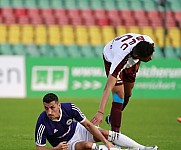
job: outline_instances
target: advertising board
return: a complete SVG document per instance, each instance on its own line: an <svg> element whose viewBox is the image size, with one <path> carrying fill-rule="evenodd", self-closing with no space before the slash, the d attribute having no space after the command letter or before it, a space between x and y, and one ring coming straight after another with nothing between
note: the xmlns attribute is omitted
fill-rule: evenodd
<svg viewBox="0 0 181 150"><path fill-rule="evenodd" d="M100 99L106 80L103 63L104 62L100 59L93 58L95 59L69 58L71 59L63 58L27 58L26 72L27 74L27 97L39 97L48 92L54 92L64 97L87 98L95 98ZM155 98L174 98L181 99L181 61L176 59L164 59L158 60L158 59L146 63L142 63L138 72L136 81L135 86L133 90L133 98L148 98L150 99Z"/></svg>
<svg viewBox="0 0 181 150"><path fill-rule="evenodd" d="M24 57L18 56L0 56L0 97L3 98L22 98L26 97L26 93L25 78L25 61Z"/></svg>

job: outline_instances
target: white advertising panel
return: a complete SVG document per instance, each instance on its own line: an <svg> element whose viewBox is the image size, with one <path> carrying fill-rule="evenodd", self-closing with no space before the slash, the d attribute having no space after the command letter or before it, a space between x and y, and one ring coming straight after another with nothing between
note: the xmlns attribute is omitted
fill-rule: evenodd
<svg viewBox="0 0 181 150"><path fill-rule="evenodd" d="M0 56L0 98L22 98L26 97L26 93L25 74L25 58L22 56Z"/></svg>

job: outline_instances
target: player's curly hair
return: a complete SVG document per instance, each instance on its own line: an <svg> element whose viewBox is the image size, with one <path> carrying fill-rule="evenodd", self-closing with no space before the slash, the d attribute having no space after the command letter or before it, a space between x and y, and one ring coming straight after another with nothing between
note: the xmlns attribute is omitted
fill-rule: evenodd
<svg viewBox="0 0 181 150"><path fill-rule="evenodd" d="M146 41L140 41L134 48L135 53L139 56L145 58L143 57L148 57L153 54L154 50L154 45Z"/></svg>
<svg viewBox="0 0 181 150"><path fill-rule="evenodd" d="M50 93L46 94L43 98L43 102L48 103L53 102L51 101L55 101L58 102L58 98L57 95L56 95L53 93Z"/></svg>

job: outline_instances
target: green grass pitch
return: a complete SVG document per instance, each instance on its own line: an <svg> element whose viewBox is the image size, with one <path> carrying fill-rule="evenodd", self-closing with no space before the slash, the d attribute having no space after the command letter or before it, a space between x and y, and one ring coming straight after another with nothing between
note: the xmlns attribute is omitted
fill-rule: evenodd
<svg viewBox="0 0 181 150"><path fill-rule="evenodd" d="M123 114L122 131L125 134L139 142L145 145L158 145L160 150L181 150L181 123L177 122L176 118L181 115L181 100L138 100L132 99ZM31 150L35 149L34 135L34 131L37 118L43 109L41 98L37 98L33 99L0 99L0 150ZM99 105L99 99L65 99L61 102L72 102L81 108L82 112L86 115L88 119L91 119L96 112ZM111 103L111 99L107 105L105 114L108 114L110 109ZM104 122L100 125L105 129L109 129L109 126Z"/></svg>

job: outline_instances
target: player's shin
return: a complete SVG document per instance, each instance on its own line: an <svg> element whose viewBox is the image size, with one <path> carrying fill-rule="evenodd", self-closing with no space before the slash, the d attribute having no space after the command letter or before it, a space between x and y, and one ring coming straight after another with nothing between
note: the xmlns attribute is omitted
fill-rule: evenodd
<svg viewBox="0 0 181 150"><path fill-rule="evenodd" d="M122 117L122 110L123 104L121 103L116 102L112 102L111 115L110 113L111 126L111 130L117 132L121 131L120 130Z"/></svg>
<svg viewBox="0 0 181 150"><path fill-rule="evenodd" d="M123 135L123 134L112 131L109 131L108 139L111 143L112 142L116 145L123 147L134 148L138 148L143 149L145 146L142 145L133 140L125 135Z"/></svg>

